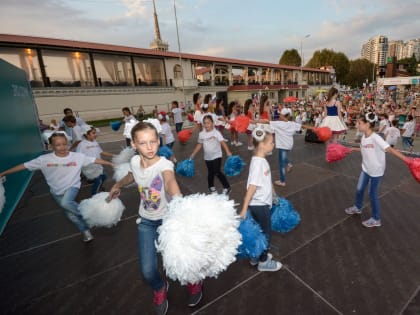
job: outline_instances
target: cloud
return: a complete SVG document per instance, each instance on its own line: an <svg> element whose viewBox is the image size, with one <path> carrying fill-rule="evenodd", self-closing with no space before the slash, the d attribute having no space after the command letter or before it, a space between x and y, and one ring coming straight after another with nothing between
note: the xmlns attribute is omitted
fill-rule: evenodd
<svg viewBox="0 0 420 315"><path fill-rule="evenodd" d="M122 2L127 8L126 15L127 17L131 17L136 16L145 17L150 14L150 10L143 0L122 0Z"/></svg>

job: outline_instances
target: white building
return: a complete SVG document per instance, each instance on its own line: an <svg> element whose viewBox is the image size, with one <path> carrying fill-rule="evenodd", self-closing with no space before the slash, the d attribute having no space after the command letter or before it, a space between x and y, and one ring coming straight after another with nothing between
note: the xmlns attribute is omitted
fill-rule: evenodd
<svg viewBox="0 0 420 315"><path fill-rule="evenodd" d="M379 66L386 66L386 60L388 52L388 38L382 35L378 35L369 39L362 47L361 55L362 57Z"/></svg>

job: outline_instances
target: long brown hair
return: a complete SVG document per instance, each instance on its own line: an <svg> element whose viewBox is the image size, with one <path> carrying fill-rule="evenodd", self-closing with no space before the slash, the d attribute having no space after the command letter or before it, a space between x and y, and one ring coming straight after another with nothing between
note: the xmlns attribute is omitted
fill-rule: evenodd
<svg viewBox="0 0 420 315"><path fill-rule="evenodd" d="M338 94L338 90L334 87L331 87L329 91L328 90L327 98L327 102L328 102L332 99L334 95Z"/></svg>
<svg viewBox="0 0 420 315"><path fill-rule="evenodd" d="M260 101L259 111L260 115L264 112L264 106L268 99L268 96L264 94L264 95L261 96Z"/></svg>

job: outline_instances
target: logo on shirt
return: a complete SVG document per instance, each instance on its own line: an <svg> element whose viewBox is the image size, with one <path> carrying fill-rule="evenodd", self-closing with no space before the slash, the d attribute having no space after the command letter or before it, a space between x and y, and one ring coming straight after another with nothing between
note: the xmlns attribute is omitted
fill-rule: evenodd
<svg viewBox="0 0 420 315"><path fill-rule="evenodd" d="M363 148L368 149L374 149L374 144L370 144L372 143L363 145Z"/></svg>
<svg viewBox="0 0 420 315"><path fill-rule="evenodd" d="M77 166L77 163L75 162L69 162L67 163L47 163L46 167L70 167Z"/></svg>
<svg viewBox="0 0 420 315"><path fill-rule="evenodd" d="M270 170L267 170L263 172L264 176L268 176L270 174Z"/></svg>
<svg viewBox="0 0 420 315"><path fill-rule="evenodd" d="M152 181L149 187L141 186L137 187L140 193L140 197L143 203L143 207L148 210L157 210L159 207L161 200L161 190L163 185L163 181L159 174Z"/></svg>

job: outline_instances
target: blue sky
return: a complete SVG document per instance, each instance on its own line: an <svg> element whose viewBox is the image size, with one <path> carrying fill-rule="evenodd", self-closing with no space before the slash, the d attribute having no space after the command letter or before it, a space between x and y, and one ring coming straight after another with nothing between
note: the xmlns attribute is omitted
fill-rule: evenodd
<svg viewBox="0 0 420 315"><path fill-rule="evenodd" d="M305 1L301 0L288 1L276 0L176 0L176 4L182 52L277 63L284 50L294 48L300 52L301 41L305 62L311 57L314 51L326 48L345 53L351 59L359 58L362 44L370 38L379 34L388 36L389 40L398 39L406 40L420 37L420 0L395 1L391 0L350 1L332 0ZM0 7L1 33L27 35L113 44L135 47L148 48L154 36L153 21L153 5L152 0L2 0ZM171 51L178 51L176 35L173 0L156 0L156 4L162 39L168 42ZM307 34L311 35L307 38L303 39Z"/></svg>

